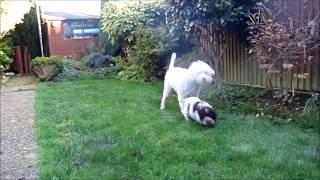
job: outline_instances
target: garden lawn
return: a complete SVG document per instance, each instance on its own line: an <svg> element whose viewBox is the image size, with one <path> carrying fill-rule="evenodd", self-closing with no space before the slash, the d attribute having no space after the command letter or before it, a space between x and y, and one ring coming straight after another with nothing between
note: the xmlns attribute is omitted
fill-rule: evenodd
<svg viewBox="0 0 320 180"><path fill-rule="evenodd" d="M249 116L230 113L222 109L217 109L219 121L216 128L205 128L197 124L185 121L178 108L176 97L170 98L167 108L163 111L159 109L162 92L162 82L145 83L122 81L111 79L95 80L73 81L58 83L42 83L38 85L36 100L37 133L38 137L40 179L47 179L57 178L62 179L241 179L284 179L302 179L318 179L320 175L320 160L319 156L320 146L319 133L309 130L303 130L293 124L274 125L265 120Z"/></svg>

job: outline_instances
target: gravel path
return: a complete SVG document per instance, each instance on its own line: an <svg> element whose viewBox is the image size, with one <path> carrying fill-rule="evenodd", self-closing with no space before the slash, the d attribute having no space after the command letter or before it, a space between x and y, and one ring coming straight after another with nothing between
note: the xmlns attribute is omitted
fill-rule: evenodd
<svg viewBox="0 0 320 180"><path fill-rule="evenodd" d="M7 92L1 92L1 110L0 114L1 118L1 133L0 162L0 179L3 180L9 179L7 180L17 179L21 180L26 179L38 179L36 172L36 146L34 124L34 115L33 104L34 100L35 92L34 90L25 90L27 91Z"/></svg>

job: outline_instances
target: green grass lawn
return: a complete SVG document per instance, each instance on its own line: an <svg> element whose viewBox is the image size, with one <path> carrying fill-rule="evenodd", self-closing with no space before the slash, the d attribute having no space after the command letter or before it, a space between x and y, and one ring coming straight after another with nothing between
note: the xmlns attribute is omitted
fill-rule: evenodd
<svg viewBox="0 0 320 180"><path fill-rule="evenodd" d="M166 110L162 112L159 108L162 91L162 83L141 83L108 79L104 80L94 80L74 81L59 83L45 83L38 85L36 101L37 133L38 137L40 178L47 179L188 179L318 179L320 175L320 140L319 133L313 131L301 129L293 124L279 125L273 125L267 121L250 116L229 113L223 109L217 109L219 122L216 128L205 128L197 124L185 121L179 111L176 98L171 98Z"/></svg>

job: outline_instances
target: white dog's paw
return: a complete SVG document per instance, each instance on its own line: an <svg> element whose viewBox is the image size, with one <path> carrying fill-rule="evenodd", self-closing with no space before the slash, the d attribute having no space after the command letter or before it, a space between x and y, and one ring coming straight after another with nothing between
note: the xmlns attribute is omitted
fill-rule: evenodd
<svg viewBox="0 0 320 180"><path fill-rule="evenodd" d="M164 110L165 108L165 106L160 106L160 110Z"/></svg>

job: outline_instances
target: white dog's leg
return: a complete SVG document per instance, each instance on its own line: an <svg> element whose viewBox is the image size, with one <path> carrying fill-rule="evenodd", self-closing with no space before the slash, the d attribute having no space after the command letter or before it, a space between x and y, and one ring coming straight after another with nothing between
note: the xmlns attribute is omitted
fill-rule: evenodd
<svg viewBox="0 0 320 180"><path fill-rule="evenodd" d="M164 86L163 95L162 97L160 109L163 110L165 109L165 106L167 98L169 97L172 91L172 88L169 86L165 84Z"/></svg>
<svg viewBox="0 0 320 180"><path fill-rule="evenodd" d="M180 109L183 109L183 102L185 98L186 97L184 97L180 94L178 94L178 100Z"/></svg>
<svg viewBox="0 0 320 180"><path fill-rule="evenodd" d="M190 119L188 115L187 114L183 114L186 120L186 121L190 121Z"/></svg>
<svg viewBox="0 0 320 180"><path fill-rule="evenodd" d="M189 115L187 114L189 114L188 109L189 109L188 106L191 106L189 104L185 103L183 109L181 109L181 111L183 115L187 121L190 121Z"/></svg>

